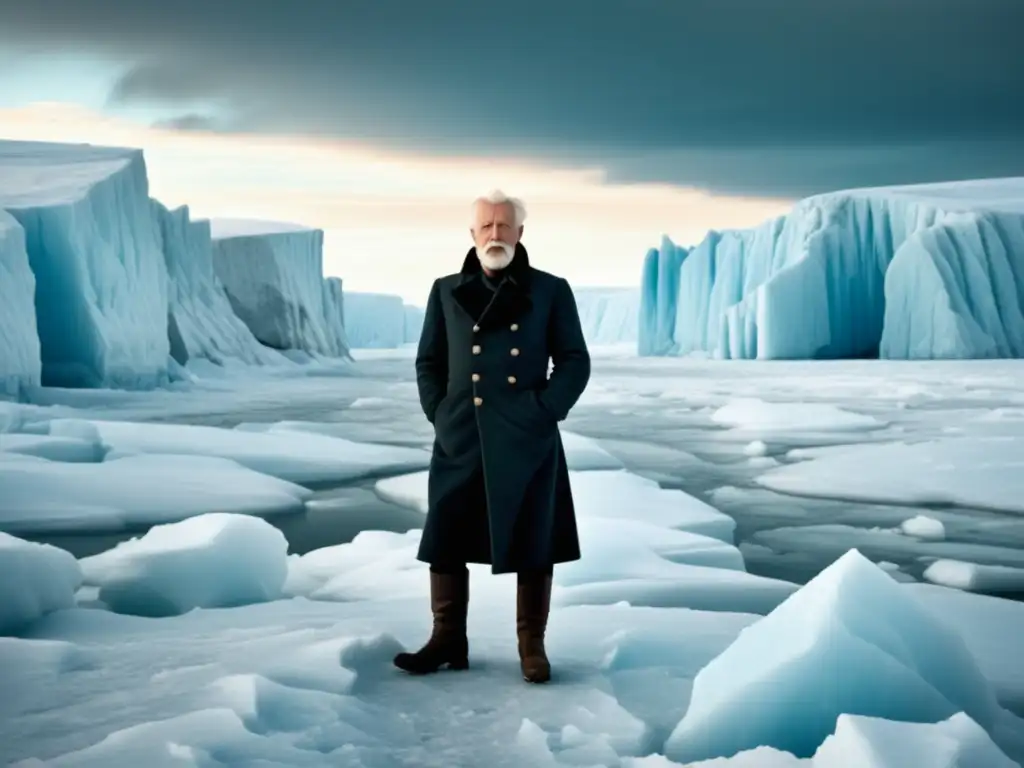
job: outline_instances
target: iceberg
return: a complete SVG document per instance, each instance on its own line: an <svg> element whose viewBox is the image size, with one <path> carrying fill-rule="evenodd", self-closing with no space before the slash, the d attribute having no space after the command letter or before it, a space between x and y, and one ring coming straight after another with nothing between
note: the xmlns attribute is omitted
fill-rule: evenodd
<svg viewBox="0 0 1024 768"><path fill-rule="evenodd" d="M0 397L17 398L26 387L37 386L41 383L41 355L35 313L34 297L36 288L34 275L31 270L26 249L24 231L13 217L0 210Z"/></svg>
<svg viewBox="0 0 1024 768"><path fill-rule="evenodd" d="M167 325L171 355L178 364L185 365L195 359L203 359L221 365L231 359L250 364L269 364L286 362L279 354L261 344L245 324L235 315L223 286L214 272L210 221L191 220L188 206L183 206L171 211L157 201L153 201L154 210L161 229L163 253L169 276L169 306Z"/></svg>
<svg viewBox="0 0 1024 768"><path fill-rule="evenodd" d="M406 344L419 342L425 312L422 308L406 304L399 295L367 292L346 292L345 297L345 328L352 348L369 349L387 349L400 347Z"/></svg>
<svg viewBox="0 0 1024 768"><path fill-rule="evenodd" d="M735 641L696 675L689 708L665 744L665 755L681 763L732 755L764 745L805 757L810 757L835 729L838 716L848 714L908 722L937 723L963 711L984 729L993 728L1000 710L992 690L963 640L884 572L855 550L850 550L761 620L742 631Z"/></svg>
<svg viewBox="0 0 1024 768"><path fill-rule="evenodd" d="M618 287L603 288L599 287L578 287L573 289L585 337L589 345L608 345L637 342L640 311L640 292L638 288Z"/></svg>
<svg viewBox="0 0 1024 768"><path fill-rule="evenodd" d="M41 361L41 383L48 386L148 388L168 381L169 340L167 331L168 277L161 249L161 233L152 209L144 158L141 150L3 140L0 145L0 209L8 212L23 227L27 254L35 280L35 310ZM27 333L30 327L22 320L10 328L4 316L5 335ZM32 342L22 339L18 344L27 349Z"/></svg>
<svg viewBox="0 0 1024 768"><path fill-rule="evenodd" d="M335 357L348 355L344 328L327 315L337 309L332 297L331 306L325 306L325 295L333 288L325 288L322 268L323 230L293 224L252 220L212 219L211 224L214 272L223 285L232 309L262 344L277 350L295 350Z"/></svg>
<svg viewBox="0 0 1024 768"><path fill-rule="evenodd" d="M667 238L646 256L643 268L640 355L686 355L696 353L731 359L830 359L876 357L900 359L1016 358L1024 354L1024 283L1024 179L1011 178L840 191L800 200L791 212L747 230L712 232L694 249L679 248Z"/></svg>

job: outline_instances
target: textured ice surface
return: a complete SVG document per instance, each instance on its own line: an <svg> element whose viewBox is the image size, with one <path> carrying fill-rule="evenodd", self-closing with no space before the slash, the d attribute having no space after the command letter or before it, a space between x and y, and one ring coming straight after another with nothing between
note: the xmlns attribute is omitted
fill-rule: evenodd
<svg viewBox="0 0 1024 768"><path fill-rule="evenodd" d="M0 634L14 634L50 611L73 607L75 594L82 582L82 574L79 564L71 554L54 546L25 541L0 531Z"/></svg>
<svg viewBox="0 0 1024 768"><path fill-rule="evenodd" d="M422 327L423 309L405 304L400 296L388 294L346 291L344 297L345 328L352 348L369 349L395 348L418 341Z"/></svg>
<svg viewBox="0 0 1024 768"><path fill-rule="evenodd" d="M712 421L726 426L753 431L774 432L792 432L807 431L826 432L872 430L884 425L873 417L844 410L830 404L808 403L771 403L755 398L743 398L731 401L714 412L711 417Z"/></svg>
<svg viewBox="0 0 1024 768"><path fill-rule="evenodd" d="M0 453L0 529L16 533L25 533L122 530L126 527L177 521L198 514L217 511L262 515L301 511L310 492L294 484L254 472L225 459L202 456L164 455L126 456L98 463L72 463L10 453Z"/></svg>
<svg viewBox="0 0 1024 768"><path fill-rule="evenodd" d="M925 579L936 584L969 591L982 591L988 593L1011 592L1024 592L1024 568L994 565L987 565L948 559L940 559L930 564L923 573Z"/></svg>
<svg viewBox="0 0 1024 768"><path fill-rule="evenodd" d="M36 283L35 305L41 351L43 384L62 386L150 387L166 381L169 346L167 330L168 282L158 223L149 196L145 163L141 151L77 145L0 141L0 209L6 209L24 228L29 259Z"/></svg>
<svg viewBox="0 0 1024 768"><path fill-rule="evenodd" d="M871 446L845 446L800 463L779 467L757 477L756 482L770 489L784 493L879 503L955 505L1024 513L1024 437L961 437L910 443L902 442Z"/></svg>
<svg viewBox="0 0 1024 768"><path fill-rule="evenodd" d="M223 284L234 312L249 328L261 343L278 350L296 350L331 356L345 356L347 352L344 327L337 324L337 302L334 288L325 288L322 263L323 231L292 224L243 220L215 219L211 222L214 272ZM329 294L330 304L324 301Z"/></svg>
<svg viewBox="0 0 1024 768"><path fill-rule="evenodd" d="M26 248L24 231L14 218L0 209L0 397L18 398L27 386L39 386L41 379L41 361L34 300L36 286L34 275L30 267Z"/></svg>
<svg viewBox="0 0 1024 768"><path fill-rule="evenodd" d="M112 549L81 561L85 584L99 587L99 599L112 611L146 616L167 616L180 614L196 608L221 608L279 599L287 574L287 541L281 532L262 519L231 514L213 513L151 528L144 536L123 542Z"/></svg>
<svg viewBox="0 0 1024 768"><path fill-rule="evenodd" d="M379 472L419 469L429 464L429 452L418 449L353 442L342 438L276 428L272 425L254 425L251 429L226 429L208 426L54 419L50 424L51 431L70 423L94 425L103 441L119 454L162 454L218 457L231 460L254 471L300 484L349 481Z"/></svg>
<svg viewBox="0 0 1024 768"><path fill-rule="evenodd" d="M611 345L629 342L637 342L640 307L640 291L636 288L573 287L585 338L590 345Z"/></svg>
<svg viewBox="0 0 1024 768"><path fill-rule="evenodd" d="M191 221L188 207L181 207L171 211L158 202L154 202L154 210L160 225L164 258L170 279L169 296L168 332L171 356L183 366L199 357L221 365L231 359L250 364L286 363L282 356L262 345L243 322L234 314L222 284L214 272L210 223L205 220Z"/></svg>
<svg viewBox="0 0 1024 768"><path fill-rule="evenodd" d="M850 190L811 197L799 202L790 213L747 230L712 232L696 247L684 251L665 239L661 248L649 252L644 262L640 353L650 355L701 352L724 358L852 358L877 355L893 359L1015 357L1024 356L1024 295L1015 288L1024 281L1024 179L997 179L914 186Z"/></svg>
<svg viewBox="0 0 1024 768"><path fill-rule="evenodd" d="M328 328L332 329L337 336L339 356L350 357L349 351L351 347L345 326L344 307L345 300L342 279L338 277L325 277L322 284L325 319Z"/></svg>
<svg viewBox="0 0 1024 768"><path fill-rule="evenodd" d="M985 728L992 727L999 710L992 690L960 637L937 620L883 571L852 549L759 622L742 633L727 650L700 671L695 679L689 709L666 743L665 754L680 762L727 756L759 746L772 746L802 757L811 756L834 728L839 714L854 714L917 722L936 722L963 711Z"/></svg>
<svg viewBox="0 0 1024 768"><path fill-rule="evenodd" d="M687 768L910 768L1020 768L1006 756L979 725L962 712L938 723L895 722L878 718L844 714L839 717L834 734L829 735L811 759L799 759L791 754L767 747L761 747L740 753L736 757L688 763ZM623 768L673 768L680 765L660 757L652 757L645 760L626 761Z"/></svg>

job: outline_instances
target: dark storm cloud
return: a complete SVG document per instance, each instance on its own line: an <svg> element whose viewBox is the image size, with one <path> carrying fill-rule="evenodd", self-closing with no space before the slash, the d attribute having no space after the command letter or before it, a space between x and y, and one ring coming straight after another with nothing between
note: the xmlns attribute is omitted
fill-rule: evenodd
<svg viewBox="0 0 1024 768"><path fill-rule="evenodd" d="M124 75L110 92L113 104L215 102L232 110L232 126L245 130L333 135L437 152L536 156L567 165L605 166L615 179L696 183L716 190L792 195L845 186L1024 173L1024 56L1020 40L1024 16L1023 0L520 0L516 2L453 0L314 0L281 3L270 0L182 0L154 3L137 0L35 0L3 8L0 37L102 52L127 63Z"/></svg>

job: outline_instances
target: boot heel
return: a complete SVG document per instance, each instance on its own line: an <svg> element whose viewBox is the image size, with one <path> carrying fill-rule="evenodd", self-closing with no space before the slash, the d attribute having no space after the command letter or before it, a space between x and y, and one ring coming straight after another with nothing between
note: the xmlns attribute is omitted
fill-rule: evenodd
<svg viewBox="0 0 1024 768"><path fill-rule="evenodd" d="M469 669L469 662L468 658L460 658L449 661L448 665L449 669L454 670L465 670Z"/></svg>

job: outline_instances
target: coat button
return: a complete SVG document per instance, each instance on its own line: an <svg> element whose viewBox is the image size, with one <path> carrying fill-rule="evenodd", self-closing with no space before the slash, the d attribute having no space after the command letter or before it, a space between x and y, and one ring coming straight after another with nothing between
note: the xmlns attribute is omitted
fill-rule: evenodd
<svg viewBox="0 0 1024 768"><path fill-rule="evenodd" d="M477 373L473 373L472 376L472 382L476 382L480 381L481 376Z"/></svg>
<svg viewBox="0 0 1024 768"><path fill-rule="evenodd" d="M518 330L519 328L518 324L514 323L510 326L510 330L514 332Z"/></svg>
<svg viewBox="0 0 1024 768"><path fill-rule="evenodd" d="M479 332L480 328L479 325L474 325L472 330L474 331L472 332Z"/></svg>
<svg viewBox="0 0 1024 768"><path fill-rule="evenodd" d="M514 385L517 381L516 377L513 375L508 377L508 379L507 379L509 383Z"/></svg>
<svg viewBox="0 0 1024 768"><path fill-rule="evenodd" d="M481 350L481 349L480 345L474 345L472 348L472 353L475 355L480 354Z"/></svg>
<svg viewBox="0 0 1024 768"><path fill-rule="evenodd" d="M479 397L474 397L474 403L477 407L481 406L483 401L481 397L477 396Z"/></svg>
<svg viewBox="0 0 1024 768"><path fill-rule="evenodd" d="M518 356L520 352L518 348L512 348L511 351L511 355L514 356Z"/></svg>

